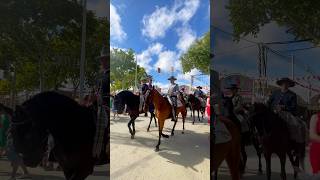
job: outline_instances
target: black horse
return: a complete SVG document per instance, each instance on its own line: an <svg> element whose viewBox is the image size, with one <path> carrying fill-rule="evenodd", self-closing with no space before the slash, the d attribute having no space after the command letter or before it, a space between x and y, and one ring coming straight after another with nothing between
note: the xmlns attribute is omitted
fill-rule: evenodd
<svg viewBox="0 0 320 180"><path fill-rule="evenodd" d="M261 161L262 151L261 143L259 142L257 134L253 125L249 123L249 131L245 132L241 132L241 154L240 173L243 174L245 173L245 169L247 161L247 154L245 148L246 146L253 145L256 151L258 158L258 172L262 174L262 165ZM227 117L236 124L241 131L242 125L238 118L237 117L234 112L234 108L232 100L232 98L223 96L224 115ZM248 118L244 113L243 112L243 117ZM242 123L246 123L247 122L242 122Z"/></svg>
<svg viewBox="0 0 320 180"><path fill-rule="evenodd" d="M202 118L203 120L203 116L205 112L205 107L203 107L200 101L197 97L192 94L189 94L187 99L187 103L189 104L192 114L193 118L193 123L191 124L194 124L195 120L195 111L197 111L198 115L198 119L200 122L199 112L201 112Z"/></svg>
<svg viewBox="0 0 320 180"><path fill-rule="evenodd" d="M96 128L95 123L96 112L89 108L80 106L77 102L63 95L53 92L44 92L36 95L22 104L21 106L17 106L12 118L11 129L14 145L17 151L23 155L22 157L25 164L31 167L36 167L42 159L45 153L49 134L52 135L55 144L52 150L54 157L58 162L62 168L65 176L67 180L83 180L93 172L93 169L98 160L93 157L93 151L94 137ZM106 155L106 150L101 153Z"/></svg>
<svg viewBox="0 0 320 180"><path fill-rule="evenodd" d="M254 126L257 130L260 138L262 142L264 154L266 161L266 167L267 179L270 180L271 176L271 156L273 153L277 154L280 159L281 167L281 176L283 180L287 179L286 178L285 164L286 162L286 155L288 155L291 163L294 167L298 167L299 167L299 164L304 162L305 152L305 143L298 144L291 141L288 127L286 122L265 105L261 103L256 103L252 106L250 118L250 121ZM294 173L294 177L296 178L298 172L296 168L295 168ZM301 166L304 167L304 164Z"/></svg>
<svg viewBox="0 0 320 180"><path fill-rule="evenodd" d="M128 123L128 128L131 135L131 138L134 139L135 133L135 119L140 115L138 114L142 114L146 113L142 110L143 111L139 111L140 96L134 94L130 91L126 90L120 92L114 96L114 106L118 113L122 113L124 110L126 105L127 107L126 109L129 114L130 118L130 120ZM156 123L157 125L155 115L152 109L149 108L149 111L151 114L149 126L148 125L147 131L149 131L150 125L153 118L155 121L155 125ZM131 128L132 125L132 130Z"/></svg>

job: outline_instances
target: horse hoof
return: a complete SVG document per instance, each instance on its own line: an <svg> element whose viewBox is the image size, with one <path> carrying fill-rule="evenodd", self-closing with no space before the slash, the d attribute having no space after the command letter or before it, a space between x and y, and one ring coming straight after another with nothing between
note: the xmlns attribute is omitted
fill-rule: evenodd
<svg viewBox="0 0 320 180"><path fill-rule="evenodd" d="M259 169L258 174L259 175L263 175L263 171L260 171Z"/></svg>
<svg viewBox="0 0 320 180"><path fill-rule="evenodd" d="M161 135L165 138L169 138L169 135L163 134Z"/></svg>
<svg viewBox="0 0 320 180"><path fill-rule="evenodd" d="M158 152L159 151L159 147L156 147L155 152Z"/></svg>
<svg viewBox="0 0 320 180"><path fill-rule="evenodd" d="M131 139L134 139L134 135L131 135Z"/></svg>
<svg viewBox="0 0 320 180"><path fill-rule="evenodd" d="M174 133L172 131L171 136L174 136Z"/></svg>
<svg viewBox="0 0 320 180"><path fill-rule="evenodd" d="M184 134L184 131L182 131L182 134Z"/></svg>
<svg viewBox="0 0 320 180"><path fill-rule="evenodd" d="M147 132L149 132L149 129L147 129Z"/></svg>

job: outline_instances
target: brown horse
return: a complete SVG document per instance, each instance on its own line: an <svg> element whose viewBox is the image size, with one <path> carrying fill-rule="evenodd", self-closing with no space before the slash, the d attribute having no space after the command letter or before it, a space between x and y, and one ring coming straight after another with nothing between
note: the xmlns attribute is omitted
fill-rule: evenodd
<svg viewBox="0 0 320 180"><path fill-rule="evenodd" d="M159 147L161 142L161 136L166 137L164 138L169 138L169 136L165 134L164 135L162 131L163 129L165 120L168 119L172 118L172 110L171 105L168 100L161 95L156 89L152 88L146 91L144 108L145 112L148 110L148 104L153 103L153 104L155 108L155 114L158 120L159 136L158 143L156 146L156 151L159 151ZM181 112L181 113L183 117L183 129L182 133L184 133L184 126L186 113L185 109L185 105L184 107L184 111L180 111L179 107L177 112ZM174 135L174 131L177 121L177 119L174 123L173 129L172 129L171 133L172 137Z"/></svg>
<svg viewBox="0 0 320 180"><path fill-rule="evenodd" d="M219 120L223 123L224 123L230 133L232 138L231 141L227 142L228 143L215 144L213 148L211 148L211 175L212 177L214 173L216 173L223 160L226 160L227 163L229 168L232 179L233 180L240 180L240 166L241 146L240 131L238 127L230 120L226 118L222 117L219 117Z"/></svg>

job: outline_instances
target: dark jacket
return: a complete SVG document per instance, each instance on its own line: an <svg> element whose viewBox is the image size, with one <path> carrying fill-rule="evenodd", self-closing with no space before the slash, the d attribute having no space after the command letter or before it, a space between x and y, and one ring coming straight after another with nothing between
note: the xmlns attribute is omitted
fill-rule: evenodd
<svg viewBox="0 0 320 180"><path fill-rule="evenodd" d="M284 107L284 109L283 110L291 113L294 115L296 114L297 108L297 95L293 92L289 90L286 92L284 93L280 91L282 90L276 90L271 96L268 102L269 107L270 107L273 109L275 109L277 105L283 105Z"/></svg>

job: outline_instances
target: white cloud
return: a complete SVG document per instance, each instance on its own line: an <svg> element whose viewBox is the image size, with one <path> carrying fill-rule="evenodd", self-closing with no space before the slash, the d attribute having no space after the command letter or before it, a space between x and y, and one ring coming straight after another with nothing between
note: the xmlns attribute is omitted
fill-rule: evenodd
<svg viewBox="0 0 320 180"><path fill-rule="evenodd" d="M196 39L196 33L193 31L187 26L185 26L185 27L177 29L177 31L179 38L178 42L176 46L180 51L184 52L188 51L187 50L192 44Z"/></svg>
<svg viewBox="0 0 320 180"><path fill-rule="evenodd" d="M152 65L150 65L150 64L152 60L152 56L158 55L162 50L163 49L163 45L160 43L157 43L150 45L147 49L143 51L139 54L137 54L137 56L138 64L142 67L148 72L151 70L152 70Z"/></svg>
<svg viewBox="0 0 320 180"><path fill-rule="evenodd" d="M195 75L202 74L200 70L199 72L199 70L194 68L194 69L191 70L191 71L184 74L180 73L179 75L178 73L177 79L182 80L191 81L191 75Z"/></svg>
<svg viewBox="0 0 320 180"><path fill-rule="evenodd" d="M176 15L180 21L181 20L183 23L187 23L194 15L199 7L200 3L200 1L198 0L190 0L186 1L184 0L184 2L183 6L184 6L181 10L176 12ZM176 8L180 8L179 6Z"/></svg>
<svg viewBox="0 0 320 180"><path fill-rule="evenodd" d="M181 63L177 63L177 59L178 59L176 52L168 50L166 51L160 52L158 56L158 60L155 64L154 67L156 68L160 68L162 72L168 73L171 72L171 69L173 66L174 70L175 71L180 70L179 67L180 69L179 64Z"/></svg>
<svg viewBox="0 0 320 180"><path fill-rule="evenodd" d="M116 6L115 8L111 2L110 5L110 21L111 29L110 31L111 39L121 42L119 41L125 40L127 35L122 28L121 23L121 18L117 11Z"/></svg>
<svg viewBox="0 0 320 180"><path fill-rule="evenodd" d="M144 16L142 21L143 25L142 32L143 35L152 39L161 38L165 36L166 32L174 23L181 22L184 24L187 24L189 20L193 17L199 6L200 2L200 0L192 0L186 1L176 0L172 8L169 8L165 6L160 8L158 6L155 11L149 15Z"/></svg>
<svg viewBox="0 0 320 180"><path fill-rule="evenodd" d="M158 8L157 6L156 12L155 10L151 15L147 15L143 17L143 23L144 27L142 30L142 34L146 36L152 38L150 39L155 39L159 37L164 37L167 30L175 21L175 17L167 7Z"/></svg>
<svg viewBox="0 0 320 180"><path fill-rule="evenodd" d="M169 83L166 83L156 82L152 84L154 84L154 85L159 87L163 89L167 89L169 87Z"/></svg>

